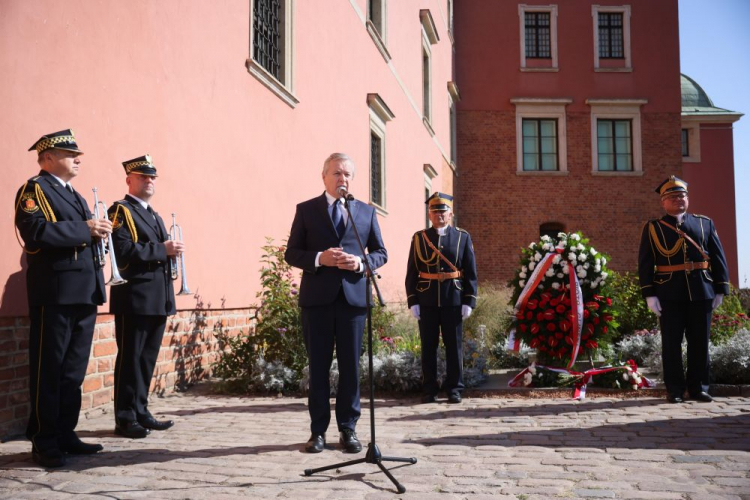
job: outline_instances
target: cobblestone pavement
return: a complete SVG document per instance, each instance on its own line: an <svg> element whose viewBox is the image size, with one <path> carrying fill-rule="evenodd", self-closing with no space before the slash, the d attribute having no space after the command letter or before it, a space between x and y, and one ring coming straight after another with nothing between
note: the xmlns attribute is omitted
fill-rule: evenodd
<svg viewBox="0 0 750 500"><path fill-rule="evenodd" d="M577 402L563 398L526 399L521 397L465 398L463 404L420 404L416 398L389 398L377 400L377 442L383 455L417 457L416 465L389 462L385 465L408 491L398 496L392 484L375 464L364 463L307 476L302 471L365 456L344 454L339 450L336 433L329 433L329 448L317 456L302 452L309 424L305 399L216 396L193 390L152 401L152 411L160 418L174 418L176 427L139 441L114 436L112 414L100 413L81 421L78 430L83 440L103 443L105 451L94 456L73 456L64 469L44 470L32 463L28 441L12 441L0 445L0 498L21 499L223 499L246 498L321 499L556 499L750 499L750 398L719 398L715 403L671 405L654 396L634 399L598 398ZM358 430L363 443L370 442L369 411L364 407Z"/></svg>

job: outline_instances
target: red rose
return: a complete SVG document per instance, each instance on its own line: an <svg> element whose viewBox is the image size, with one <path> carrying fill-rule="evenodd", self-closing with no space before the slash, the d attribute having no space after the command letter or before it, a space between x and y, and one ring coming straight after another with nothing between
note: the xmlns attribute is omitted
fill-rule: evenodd
<svg viewBox="0 0 750 500"><path fill-rule="evenodd" d="M586 347L590 349L594 349L598 347L598 345L596 342L592 341L587 341L586 343Z"/></svg>
<svg viewBox="0 0 750 500"><path fill-rule="evenodd" d="M520 324L518 327L520 331L525 333L527 331L528 327L526 324Z"/></svg>
<svg viewBox="0 0 750 500"><path fill-rule="evenodd" d="M572 346L574 343L573 338L569 335L565 337L565 342Z"/></svg>
<svg viewBox="0 0 750 500"><path fill-rule="evenodd" d="M604 298L604 297L600 295L594 294L593 297L595 300L600 301Z"/></svg>
<svg viewBox="0 0 750 500"><path fill-rule="evenodd" d="M561 320L559 323L560 328L563 332L567 332L570 330L571 326L571 325L570 321L566 320Z"/></svg>
<svg viewBox="0 0 750 500"><path fill-rule="evenodd" d="M564 305L560 304L558 305L557 305L555 309L557 313L561 313L560 314L564 313L567 309Z"/></svg>
<svg viewBox="0 0 750 500"><path fill-rule="evenodd" d="M584 309L583 312L584 319L586 319L588 318L590 314L588 310L589 309Z"/></svg>
<svg viewBox="0 0 750 500"><path fill-rule="evenodd" d="M531 320L533 317L533 315L530 311L526 313L526 318L527 320Z"/></svg>
<svg viewBox="0 0 750 500"><path fill-rule="evenodd" d="M549 292L545 292L541 294L541 298L542 302L546 302L550 301L551 297L551 295Z"/></svg>
<svg viewBox="0 0 750 500"><path fill-rule="evenodd" d="M600 321L601 320L597 317L594 317L592 320L592 321L594 325L598 325Z"/></svg>
<svg viewBox="0 0 750 500"><path fill-rule="evenodd" d="M603 318L605 321L610 322L614 319L613 316L614 315L606 314L603 317Z"/></svg>
<svg viewBox="0 0 750 500"><path fill-rule="evenodd" d="M516 315L516 317L518 320L522 320L526 317L525 316L523 311L519 311Z"/></svg>
<svg viewBox="0 0 750 500"><path fill-rule="evenodd" d="M585 328L586 332L590 334L593 334L594 332L594 325L590 323L586 323Z"/></svg>
<svg viewBox="0 0 750 500"><path fill-rule="evenodd" d="M597 302L591 301L585 304L586 307L590 309L596 310L599 308L599 304Z"/></svg>
<svg viewBox="0 0 750 500"><path fill-rule="evenodd" d="M538 312L536 316L537 322L539 322L543 321L544 317L542 312Z"/></svg>
<svg viewBox="0 0 750 500"><path fill-rule="evenodd" d="M606 302L608 306L611 306L612 304L612 299L610 298L606 298Z"/></svg>
<svg viewBox="0 0 750 500"><path fill-rule="evenodd" d="M538 323L535 323L531 325L530 330L533 335L535 335L538 333L540 328Z"/></svg>
<svg viewBox="0 0 750 500"><path fill-rule="evenodd" d="M538 301L535 299L531 299L527 301L526 307L527 309L532 310L536 309L537 307Z"/></svg>
<svg viewBox="0 0 750 500"><path fill-rule="evenodd" d="M562 339L563 337L563 333L561 332L555 332L555 337L558 339Z"/></svg>
<svg viewBox="0 0 750 500"><path fill-rule="evenodd" d="M608 328L609 327L605 326L603 328L603 333L607 334L606 333L608 332Z"/></svg>
<svg viewBox="0 0 750 500"><path fill-rule="evenodd" d="M548 309L543 312L544 319L550 321L555 319L555 315L556 315L555 311L551 309Z"/></svg>
<svg viewBox="0 0 750 500"><path fill-rule="evenodd" d="M546 325L546 329L551 332L553 332L556 328L555 324L553 323L549 323Z"/></svg>
<svg viewBox="0 0 750 500"><path fill-rule="evenodd" d="M539 346L540 342L539 338L535 338L531 340L530 344L529 344L531 348L536 348Z"/></svg>

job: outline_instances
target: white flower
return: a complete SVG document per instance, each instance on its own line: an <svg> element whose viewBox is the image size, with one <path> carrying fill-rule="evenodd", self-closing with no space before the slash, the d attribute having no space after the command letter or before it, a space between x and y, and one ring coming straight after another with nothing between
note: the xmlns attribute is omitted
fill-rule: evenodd
<svg viewBox="0 0 750 500"><path fill-rule="evenodd" d="M567 242L566 240L562 240L557 244L556 248L562 250L563 250L566 248Z"/></svg>
<svg viewBox="0 0 750 500"><path fill-rule="evenodd" d="M527 275L525 271L525 268L523 268L519 274L519 277L523 279L527 277Z"/></svg>
<svg viewBox="0 0 750 500"><path fill-rule="evenodd" d="M546 234L541 237L542 242L543 241L548 242L552 239L547 235Z"/></svg>
<svg viewBox="0 0 750 500"><path fill-rule="evenodd" d="M580 243L578 243L576 247L579 251L581 251L585 249L584 245Z"/></svg>
<svg viewBox="0 0 750 500"><path fill-rule="evenodd" d="M602 257L602 263L601 261L602 266L606 265L607 261L606 258Z"/></svg>
<svg viewBox="0 0 750 500"><path fill-rule="evenodd" d="M608 277L608 273L606 272L602 272L601 275L601 279L603 280L607 278Z"/></svg>
<svg viewBox="0 0 750 500"><path fill-rule="evenodd" d="M567 238L568 235L567 234L563 232L559 232L557 236L559 238Z"/></svg>
<svg viewBox="0 0 750 500"><path fill-rule="evenodd" d="M600 265L596 265L594 268L594 271L598 273L601 271L601 267Z"/></svg>
<svg viewBox="0 0 750 500"><path fill-rule="evenodd" d="M596 255L597 251L596 252L595 248L591 247L590 250L591 255L594 256Z"/></svg>
<svg viewBox="0 0 750 500"><path fill-rule="evenodd" d="M549 251L551 249L551 245L550 244L545 242L542 246L542 249L546 251Z"/></svg>
<svg viewBox="0 0 750 500"><path fill-rule="evenodd" d="M569 268L568 266L564 266L562 270L563 274L568 275L569 273Z"/></svg>
<svg viewBox="0 0 750 500"><path fill-rule="evenodd" d="M625 366L627 372L632 372L633 370L631 366L627 365L626 364L626 368Z"/></svg>
<svg viewBox="0 0 750 500"><path fill-rule="evenodd" d="M575 253L571 252L568 255L568 261L569 261L574 264L576 263L577 257Z"/></svg>
<svg viewBox="0 0 750 500"><path fill-rule="evenodd" d="M587 260L587 255L585 253L581 253L578 258L579 261L583 261L582 262Z"/></svg>
<svg viewBox="0 0 750 500"><path fill-rule="evenodd" d="M536 374L536 366L534 361L529 367L529 372L533 373L531 374Z"/></svg>
<svg viewBox="0 0 750 500"><path fill-rule="evenodd" d="M584 269L589 269L590 265L589 263L586 263L583 265Z"/></svg>
<svg viewBox="0 0 750 500"><path fill-rule="evenodd" d="M542 259L542 255L538 252L536 252L534 256L534 259L538 262Z"/></svg>
<svg viewBox="0 0 750 500"><path fill-rule="evenodd" d="M524 287L526 283L525 280L520 280L519 282L519 286L522 287Z"/></svg>
<svg viewBox="0 0 750 500"><path fill-rule="evenodd" d="M623 380L627 381L630 378L628 372L624 372L622 375Z"/></svg>
<svg viewBox="0 0 750 500"><path fill-rule="evenodd" d="M590 287L593 289L598 287L599 281L597 280L593 280L595 281L591 282Z"/></svg>
<svg viewBox="0 0 750 500"><path fill-rule="evenodd" d="M642 381L641 377L637 375L636 374L633 378L633 379L635 383L640 385Z"/></svg>
<svg viewBox="0 0 750 500"><path fill-rule="evenodd" d="M531 373L527 372L524 375L523 380L523 384L524 386L528 386L531 385L533 376Z"/></svg>
<svg viewBox="0 0 750 500"><path fill-rule="evenodd" d="M631 387L633 390L637 390L638 389L638 385L636 384L632 384Z"/></svg>
<svg viewBox="0 0 750 500"><path fill-rule="evenodd" d="M533 241L532 243L530 243L528 247L529 249L533 249L536 245L535 241L534 243Z"/></svg>
<svg viewBox="0 0 750 500"><path fill-rule="evenodd" d="M555 273L554 274L554 269L551 267L546 271L545 276L549 277L553 277Z"/></svg>
<svg viewBox="0 0 750 500"><path fill-rule="evenodd" d="M533 261L529 263L528 266L529 271L533 271L536 265L536 262Z"/></svg>
<svg viewBox="0 0 750 500"><path fill-rule="evenodd" d="M558 264L562 258L560 254L555 254L552 260L553 264Z"/></svg>
<svg viewBox="0 0 750 500"><path fill-rule="evenodd" d="M556 277L560 279L564 278L565 275L562 273L558 273L557 272Z"/></svg>
<svg viewBox="0 0 750 500"><path fill-rule="evenodd" d="M553 282L551 286L553 289L557 290L559 289L561 285L557 282Z"/></svg>
<svg viewBox="0 0 750 500"><path fill-rule="evenodd" d="M602 259L600 258L596 258L595 261L596 265L601 265L601 261Z"/></svg>
<svg viewBox="0 0 750 500"><path fill-rule="evenodd" d="M544 286L540 284L537 288L537 289L541 291L544 290Z"/></svg>
<svg viewBox="0 0 750 500"><path fill-rule="evenodd" d="M584 270L581 271L577 273L577 275L580 278L585 278L587 276L587 272Z"/></svg>
<svg viewBox="0 0 750 500"><path fill-rule="evenodd" d="M576 241L578 241L580 240L580 236L578 234L574 233L570 235L570 239L572 239Z"/></svg>

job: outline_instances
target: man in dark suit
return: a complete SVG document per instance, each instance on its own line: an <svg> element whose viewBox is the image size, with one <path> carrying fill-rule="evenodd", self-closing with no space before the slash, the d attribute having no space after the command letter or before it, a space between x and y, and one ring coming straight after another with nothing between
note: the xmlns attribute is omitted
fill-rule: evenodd
<svg viewBox="0 0 750 500"><path fill-rule="evenodd" d="M428 215L433 227L416 232L412 239L405 282L408 305L413 315L418 319L422 346L423 394L422 402L434 403L439 390L437 376L437 352L441 331L446 353L447 376L443 388L447 394L449 403L460 403L463 385L462 321L469 317L476 304L477 284L477 274L473 247L469 233L462 229L452 227L452 196L437 192L427 199Z"/></svg>
<svg viewBox="0 0 750 500"><path fill-rule="evenodd" d="M649 307L660 319L662 334L662 355L667 398L672 403L682 403L686 388L691 398L704 402L711 402L712 398L708 393L710 363L708 349L712 312L729 292L728 268L723 249L712 220L705 216L688 214L688 198L687 183L672 175L655 190L661 197L661 205L666 214L661 219L651 220L644 225L641 238L639 256L639 277L642 293ZM683 337L687 339L687 378L683 368L681 346Z"/></svg>
<svg viewBox="0 0 750 500"><path fill-rule="evenodd" d="M346 154L334 153L324 163L322 178L326 189L322 195L297 205L285 255L287 263L303 270L299 299L302 310L303 333L309 360L310 385L308 402L311 421L311 436L304 449L312 453L321 452L325 446L325 434L330 421L330 393L329 374L335 344L340 376L335 410L341 445L345 451L353 453L361 451L362 447L355 433L356 424L360 416L359 362L366 316L366 284L363 259L367 258L373 270L387 263L387 253L382 240L375 210L371 206L354 200L349 202L352 217L368 252L367 256L362 255L345 208L340 201L341 189L347 190L356 170L353 162Z"/></svg>
<svg viewBox="0 0 750 500"><path fill-rule="evenodd" d="M31 408L26 435L32 442L32 458L37 464L47 467L59 467L65 464L65 454L93 454L103 449L101 445L83 443L75 433L81 406L81 387L87 368L98 306L106 301L105 285L100 263L95 261L93 247L111 232L111 223L105 219L92 219L86 200L72 188L70 181L79 174L82 152L78 147L72 129L42 136L28 151L37 151L41 173L26 182L17 193L15 201L15 224L24 242L28 265L26 278L30 321L29 352L29 383Z"/></svg>
<svg viewBox="0 0 750 500"><path fill-rule="evenodd" d="M124 199L116 202L108 210L113 226L113 242L119 271L127 283L111 289L110 313L115 315L116 340L118 347L115 369L115 433L130 438L144 438L153 430L166 430L174 424L172 420L157 421L148 410L148 395L153 372L165 329L167 316L175 314L175 299L171 275L171 259L185 250L182 241L171 240L161 217L151 207L150 202L155 192L157 171L149 154L123 163L128 191Z"/></svg>

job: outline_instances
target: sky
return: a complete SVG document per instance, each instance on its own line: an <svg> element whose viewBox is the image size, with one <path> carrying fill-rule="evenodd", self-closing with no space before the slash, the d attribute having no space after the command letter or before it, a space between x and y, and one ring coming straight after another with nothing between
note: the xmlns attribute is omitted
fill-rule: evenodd
<svg viewBox="0 0 750 500"><path fill-rule="evenodd" d="M750 288L750 31L747 26L750 21L750 0L678 0L679 11L681 72L689 76L701 86L716 106L745 114L734 126L735 189L737 220L739 279L741 288Z"/></svg>

